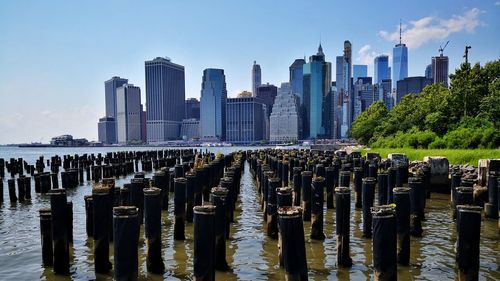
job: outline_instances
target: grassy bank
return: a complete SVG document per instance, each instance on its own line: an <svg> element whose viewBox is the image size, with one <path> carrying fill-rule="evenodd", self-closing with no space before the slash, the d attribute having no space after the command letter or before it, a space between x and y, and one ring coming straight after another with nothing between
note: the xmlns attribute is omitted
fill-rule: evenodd
<svg viewBox="0 0 500 281"><path fill-rule="evenodd" d="M362 150L363 156L367 151L380 153L381 157L386 158L388 154L393 153L405 153L410 160L422 160L426 156L440 156L447 157L451 165L452 164L464 164L468 163L477 167L479 159L494 158L500 158L500 149L424 149L402 148L367 148Z"/></svg>

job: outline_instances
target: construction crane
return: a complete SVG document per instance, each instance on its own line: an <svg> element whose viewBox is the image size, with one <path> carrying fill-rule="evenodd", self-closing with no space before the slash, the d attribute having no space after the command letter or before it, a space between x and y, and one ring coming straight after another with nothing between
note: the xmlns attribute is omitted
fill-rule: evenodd
<svg viewBox="0 0 500 281"><path fill-rule="evenodd" d="M441 56L443 56L443 52L444 50L447 46L450 41L448 40L444 46L444 47L439 46L441 47L437 50L439 51Z"/></svg>

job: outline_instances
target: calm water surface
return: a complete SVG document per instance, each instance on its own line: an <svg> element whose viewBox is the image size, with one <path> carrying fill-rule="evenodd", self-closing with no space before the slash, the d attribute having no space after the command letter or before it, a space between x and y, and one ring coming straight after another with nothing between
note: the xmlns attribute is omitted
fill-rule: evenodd
<svg viewBox="0 0 500 281"><path fill-rule="evenodd" d="M38 209L50 206L49 196L34 194L34 183L32 183L32 197L31 202L12 204L8 201L7 182L4 178L4 203L0 207L0 280L112 280L112 275L95 275L93 267L92 240L86 237L85 226L84 195L91 194L91 185L86 183L72 190L68 190L68 200L73 201L74 223L74 239L71 254L72 261L71 276L55 276L50 268L45 269L42 265ZM258 202L255 184L246 164L241 183L241 193L235 213L235 222L231 227L231 237L227 243L227 260L231 267L230 272L216 272L216 280L284 280L284 270L279 267L277 240L268 239L264 231L264 223ZM403 280L451 280L455 279L454 246L456 239L453 222L449 209L449 196L445 195L432 194L432 198L427 202L426 213L426 220L423 224L424 234L422 238L411 238L411 265L406 267L398 266L398 279ZM325 210L325 229L326 239L322 241L310 241L309 236L310 223L305 221L306 251L310 280L373 280L371 240L362 238L362 216L360 211L353 208L353 201L351 216L351 254L354 266L350 269L339 269L336 263L334 210ZM142 228L139 244L139 280L190 280L193 269L193 224L186 224L186 241L173 241L173 196L170 197L169 211L162 211L162 224L163 256L166 267L165 275L147 274L145 259L146 247ZM497 221L483 219L481 227L481 247L480 280L500 280L500 248ZM0 147L0 158L21 157L32 164L41 154L47 159L54 155L94 153L113 151L134 150L149 150L155 148L32 148ZM213 152L227 153L243 147L209 148ZM120 186L130 181L130 177L117 179L116 185ZM112 262L113 248L111 243L110 252Z"/></svg>

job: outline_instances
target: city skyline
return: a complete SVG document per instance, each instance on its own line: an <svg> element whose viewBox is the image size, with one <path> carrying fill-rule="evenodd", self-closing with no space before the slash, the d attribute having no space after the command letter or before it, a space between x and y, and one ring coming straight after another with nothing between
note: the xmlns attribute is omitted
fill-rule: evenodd
<svg viewBox="0 0 500 281"><path fill-rule="evenodd" d="M313 15L306 13L312 7L313 3L298 3L292 7L284 7L285 2L269 3L256 1L258 3L225 3L218 12L215 8L208 18L204 13L210 4L199 2L191 17L200 17L199 21L187 21L182 25L169 25L167 20L150 19L140 26L125 22L132 13L143 19L153 5L187 12L192 5L185 3L159 3L144 5L129 4L110 16L108 10L113 4L103 3L102 11L98 12L92 2L79 5L72 3L36 3L30 4L0 3L0 31L3 36L0 46L0 81L4 87L0 94L5 105L0 115L0 130L8 133L0 134L0 144L36 141L48 142L51 136L66 134L97 140L96 121L105 115L103 82L114 76L124 77L142 89L140 99L145 100L145 84L144 61L157 57L170 56L174 62L186 67L186 98L199 97L202 68L220 68L225 70L229 97L235 97L237 92L251 89L250 78L252 64L255 59L262 67L262 82L277 85L288 80L290 64L314 52L320 39L327 61L334 62L336 57L342 54L343 41L348 40L352 43L352 64L368 64L368 76L373 77L373 60L376 55L388 54L392 66L392 49L399 39L399 19L402 18L402 42L408 46L408 76L424 76L426 66L431 63L431 57L438 55L438 47L450 39L450 44L444 52L449 58L449 72L452 73L462 60L463 49L466 44L471 46L469 61L485 63L498 58L499 50L491 46L500 46L496 30L500 25L495 15L500 6L496 1L473 2L465 1L446 1L424 5L417 3L387 3L382 6L370 2L355 20L366 18L357 24L346 15L324 17L334 9L355 9L343 3L314 3L326 7ZM263 11L279 18L281 24L271 25L259 21L250 29L239 21L242 16L249 17ZM206 24L213 26L224 25L220 33L199 34L197 28ZM376 8L389 10L379 19L370 18L370 11ZM255 42L255 38L265 36L278 42L277 46ZM188 13L181 12L168 20L177 21ZM216 19L219 13L228 13L223 22ZM110 31L118 34L121 29L126 36L108 36ZM75 87L75 77L83 78L84 82ZM291 33L299 40L289 40ZM150 37L155 33L164 35L154 38ZM303 18L299 21L294 20L297 15ZM332 79L336 74L332 68ZM150 42L141 42L149 38Z"/></svg>

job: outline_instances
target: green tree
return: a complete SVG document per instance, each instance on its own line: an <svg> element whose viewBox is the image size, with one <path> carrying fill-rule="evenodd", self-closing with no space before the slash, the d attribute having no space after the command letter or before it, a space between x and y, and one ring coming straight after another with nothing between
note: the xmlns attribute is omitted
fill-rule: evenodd
<svg viewBox="0 0 500 281"><path fill-rule="evenodd" d="M374 103L363 112L360 115L353 123L350 132L350 136L356 139L359 143L364 144L368 144L373 136L376 128L383 122L387 115L388 111L386 107L382 101L378 101Z"/></svg>

